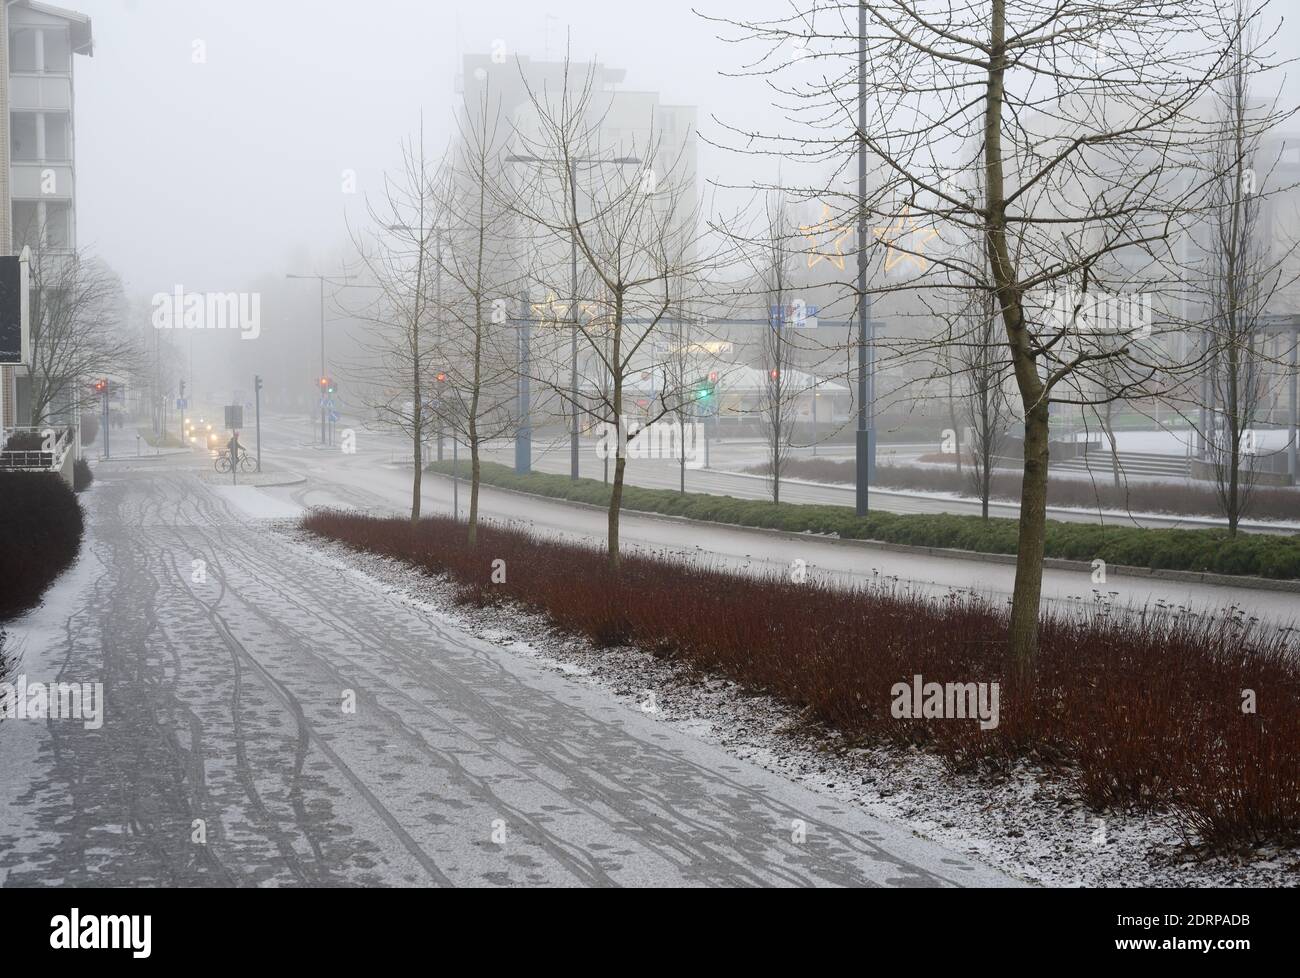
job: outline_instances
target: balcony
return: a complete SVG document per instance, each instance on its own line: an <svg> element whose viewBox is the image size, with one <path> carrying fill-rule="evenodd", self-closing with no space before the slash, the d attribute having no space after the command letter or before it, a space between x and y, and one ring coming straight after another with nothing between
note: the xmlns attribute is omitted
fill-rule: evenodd
<svg viewBox="0 0 1300 978"><path fill-rule="evenodd" d="M67 426L41 428L23 427L12 429L6 434L3 447L0 451L0 471L53 472L63 474L71 483L72 449L74 442L74 428Z"/></svg>

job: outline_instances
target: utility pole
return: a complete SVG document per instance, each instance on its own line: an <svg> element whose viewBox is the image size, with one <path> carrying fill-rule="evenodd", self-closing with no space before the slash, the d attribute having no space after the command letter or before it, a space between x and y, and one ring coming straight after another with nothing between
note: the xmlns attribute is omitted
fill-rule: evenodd
<svg viewBox="0 0 1300 978"><path fill-rule="evenodd" d="M323 277L319 281L320 291L320 352L321 374L322 378L327 377L325 358L325 333L324 329L325 315L325 281ZM320 405L321 437L321 444L326 445L326 408L324 398Z"/></svg>
<svg viewBox="0 0 1300 978"><path fill-rule="evenodd" d="M518 417L515 444L515 470L517 474L528 474L531 470L530 382L531 358L531 326L530 307L527 292L520 296L518 371L519 378L518 399Z"/></svg>
<svg viewBox="0 0 1300 978"><path fill-rule="evenodd" d="M255 375L255 420L257 468L257 472L262 472L261 455L260 432L260 395L262 390L263 382L260 375Z"/></svg>
<svg viewBox="0 0 1300 978"><path fill-rule="evenodd" d="M327 276L318 274L292 274L286 274L286 279L317 279L320 287L320 333L319 337L320 365L319 377L323 386L324 379L328 376L326 368L325 343L325 282L345 284L356 277L352 275ZM320 439L322 446L327 443L325 391L321 391L320 408Z"/></svg>
<svg viewBox="0 0 1300 978"><path fill-rule="evenodd" d="M572 393L570 450L571 460L571 480L575 481L579 480L580 462L579 458L578 379L578 346L579 316L577 294L578 289L577 268L577 216L575 212L574 219L575 227L571 237L570 313L573 323L571 334L571 378L570 389ZM577 160L570 160L570 187L576 187L577 171ZM572 197L576 203L576 191Z"/></svg>
<svg viewBox="0 0 1300 978"><path fill-rule="evenodd" d="M857 515L864 516L869 513L869 486L874 474L874 335L868 335L875 328L871 318L871 299L867 291L866 141L866 4L859 0L858 7L858 175L858 266L857 287L859 302L858 381L857 387L858 409L855 452L856 460L855 473L856 488L855 509Z"/></svg>
<svg viewBox="0 0 1300 978"><path fill-rule="evenodd" d="M579 480L578 363L578 333L580 328L577 297L577 213L573 216L575 225L571 234L570 277L571 292L570 299L570 315L572 320L570 406L572 414L570 436L571 480ZM571 190L576 187L578 164L593 164L605 162L623 165L639 165L644 161L635 157L617 157L608 159L595 157L573 157L568 159L544 158L531 155L512 154L506 157L506 163L534 163L567 164ZM576 189L572 196L576 202Z"/></svg>
<svg viewBox="0 0 1300 978"><path fill-rule="evenodd" d="M179 385L178 408L180 415L179 439L183 448L185 437L185 417L186 403L185 399L186 385L184 378L181 378Z"/></svg>

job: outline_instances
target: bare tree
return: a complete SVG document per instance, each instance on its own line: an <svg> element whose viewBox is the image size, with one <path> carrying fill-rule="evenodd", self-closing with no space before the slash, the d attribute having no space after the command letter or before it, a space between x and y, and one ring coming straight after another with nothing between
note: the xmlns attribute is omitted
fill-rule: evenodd
<svg viewBox="0 0 1300 978"><path fill-rule="evenodd" d="M120 279L104 263L80 251L36 253L30 264L30 314L32 362L30 368L30 423L35 428L47 423L56 409L67 410L93 378L132 371L138 359L139 350L123 320L125 300Z"/></svg>
<svg viewBox="0 0 1300 978"><path fill-rule="evenodd" d="M1213 418L1207 439L1220 506L1227 519L1229 533L1235 535L1256 480L1256 469L1246 458L1258 451L1256 427L1265 391L1266 355L1260 320L1281 279L1283 262L1291 249L1273 253L1262 232L1261 221L1267 175L1258 172L1261 135L1254 120L1262 109L1251 103L1250 82L1255 69L1252 40L1258 30L1252 19L1250 0L1232 0L1228 12L1235 35L1228 54L1226 75L1216 87L1222 129L1213 149L1209 250L1207 284L1212 317L1207 331Z"/></svg>
<svg viewBox="0 0 1300 978"><path fill-rule="evenodd" d="M438 186L445 199L439 210L447 215L449 248L435 253L438 266L444 274L444 332L438 347L447 375L438 415L471 449L471 482L467 537L470 546L476 545L481 474L481 449L485 440L503 436L515 427L516 332L509 313L521 282L517 250L511 247L515 216L506 204L502 158L508 131L501 123L499 99L492 99L486 86L480 105L469 106L458 120L459 138L453 150L447 179Z"/></svg>
<svg viewBox="0 0 1300 978"><path fill-rule="evenodd" d="M967 442L971 466L969 477L971 487L980 499L983 519L988 519L994 468L1006 441L1006 430L1012 419L1005 388L1008 377L1008 364L996 307L989 292L977 292L970 295L966 314L970 325L964 339L954 345L964 384L961 416L968 424L970 436Z"/></svg>
<svg viewBox="0 0 1300 978"><path fill-rule="evenodd" d="M536 166L519 169L522 177L511 196L512 208L533 230L531 244L536 254L556 257L536 266L537 287L543 295L564 297L554 324L574 331L584 350L583 376L565 381L565 365L553 355L538 379L569 405L568 409L614 435L616 455L608 509L607 553L611 566L620 566L619 525L629 438L626 395L633 374L641 372L677 298L695 296L698 282L713 260L704 250L691 186L680 178L681 147L663 145L650 119L645 145L633 147L634 156L617 156L600 141L600 130L608 106L599 104L590 73L583 81L571 78L572 65L567 63L560 92L529 90L533 125L516 131L522 154ZM654 438L651 426L673 411L688 391L661 389L645 410L641 426ZM571 246L579 271L576 290L561 255Z"/></svg>
<svg viewBox="0 0 1300 978"><path fill-rule="evenodd" d="M762 226L753 262L756 291L769 320L761 344L761 363L764 374L760 416L765 438L773 503L779 504L782 473L791 451L795 417L794 397L798 392L791 380L790 371L792 356L790 331L795 324L786 321L794 317L786 311L794 306L794 281L795 259L798 248L794 242L796 229L791 219L789 202L784 192L776 190L768 193L765 200Z"/></svg>
<svg viewBox="0 0 1300 978"><path fill-rule="evenodd" d="M432 372L437 358L439 298L436 274L446 218L443 199L436 186L442 167L425 153L422 120L417 138L402 143L400 167L395 174L385 174L383 200L366 204L371 228L352 234L352 241L377 295L355 314L369 326L362 344L368 359L358 372L369 382L366 402L380 425L403 432L411 440L413 456L411 522L420 519L424 446L428 437L437 382Z"/></svg>
<svg viewBox="0 0 1300 978"><path fill-rule="evenodd" d="M666 338L667 347L660 370L663 389L683 392L675 398L669 415L682 433L681 448L678 459L679 493L684 495L686 491L686 472L689 462L688 439L693 450L698 451L700 447L693 439L693 426L699 422L703 412L709 410L714 385L700 371L708 369L708 365L701 366L691 328L696 325L684 303L678 300L675 304L669 325L670 332Z"/></svg>
<svg viewBox="0 0 1300 978"><path fill-rule="evenodd" d="M1182 332L1175 242L1205 211L1208 185L1202 149L1214 125L1205 112L1206 97L1228 69L1228 56L1241 34L1210 0L971 0L951 4L896 0L825 4L808 0L786 18L749 24L728 21L745 38L767 45L770 56L755 67L809 125L807 133L775 137L783 159L848 159L857 150L885 177L863 197L832 186L847 213L882 229L866 259L899 255L915 259L915 275L876 287L876 293L938 289L991 292L999 314L1024 424L1024 459L1016 576L1008 632L1008 649L1023 677L1031 673L1037 650L1046 514L1051 404L1080 405L1166 395L1181 373L1200 369L1195 359L1173 357L1169 337ZM1151 321L1085 327L1086 297L1117 297L1136 291L1158 297ZM981 240L988 269L962 255L934 256L922 244L950 225ZM886 349L887 357L913 357L931 344L912 335ZM1275 113L1251 119L1252 131L1261 132L1278 121ZM778 61L797 49L804 52L784 78ZM975 172L983 178L975 193L961 194L954 185L972 186ZM1264 56L1252 47L1252 71L1265 69ZM1123 337L1123 342L1095 343L1099 331ZM748 145L763 135L737 131Z"/></svg>

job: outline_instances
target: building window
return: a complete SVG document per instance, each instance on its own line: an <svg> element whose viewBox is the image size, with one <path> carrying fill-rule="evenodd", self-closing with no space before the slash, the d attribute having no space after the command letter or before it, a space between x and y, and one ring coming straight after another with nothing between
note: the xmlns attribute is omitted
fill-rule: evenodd
<svg viewBox="0 0 1300 978"><path fill-rule="evenodd" d="M38 50L39 40L39 31L34 28L22 28L16 27L11 30L10 37L10 70L16 72L35 72L39 70Z"/></svg>
<svg viewBox="0 0 1300 978"><path fill-rule="evenodd" d="M69 73L71 69L71 54L69 36L67 29L49 28L43 30L43 70L48 73Z"/></svg>
<svg viewBox="0 0 1300 978"><path fill-rule="evenodd" d="M71 159L70 134L70 121L67 113L58 113L48 112L43 114L44 126L44 151L41 159L48 161L63 161Z"/></svg>
<svg viewBox="0 0 1300 978"><path fill-rule="evenodd" d="M51 250L66 250L71 248L72 235L71 230L71 208L67 202L52 202L45 203L45 243L47 248Z"/></svg>
<svg viewBox="0 0 1300 978"><path fill-rule="evenodd" d="M12 233L15 250L20 252L23 246L29 246L34 252L40 248L40 226L37 201L14 200L12 209L13 221Z"/></svg>
<svg viewBox="0 0 1300 978"><path fill-rule="evenodd" d="M35 161L39 159L37 133L37 114L28 112L16 112L11 114L11 160L16 161Z"/></svg>

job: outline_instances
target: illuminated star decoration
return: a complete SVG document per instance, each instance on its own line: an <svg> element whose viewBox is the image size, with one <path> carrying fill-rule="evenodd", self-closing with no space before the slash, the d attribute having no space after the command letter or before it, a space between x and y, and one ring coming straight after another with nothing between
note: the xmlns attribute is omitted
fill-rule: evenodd
<svg viewBox="0 0 1300 978"><path fill-rule="evenodd" d="M569 327L573 326L570 310L571 304L561 299L551 290L543 302L530 303L531 312L540 324ZM599 309L595 303L579 302L578 309L580 318L586 317L587 323L583 328L588 330L599 315ZM596 332L607 329L607 326L601 326Z"/></svg>
<svg viewBox="0 0 1300 978"><path fill-rule="evenodd" d="M938 231L934 229L921 228L919 220L910 215L910 209L905 208L896 221L891 225L875 227L873 231L874 236L886 245L885 271L888 272L904 261L912 261L921 272L927 271L929 260L923 256L926 242L938 236ZM905 236L910 236L912 240L910 247L906 250L897 247L893 244Z"/></svg>
<svg viewBox="0 0 1300 978"><path fill-rule="evenodd" d="M854 232L850 226L835 226L830 206L823 204L822 219L818 224L800 226L800 233L809 241L811 248L808 255L807 267L812 268L820 261L825 259L841 270L846 269L846 258L842 249L843 242ZM833 254L817 250L818 238L823 235L831 235L830 246L834 249Z"/></svg>
<svg viewBox="0 0 1300 978"><path fill-rule="evenodd" d="M541 323L556 325L562 322L567 323L569 317L567 304L559 300L555 293L551 291L544 302L530 303L530 308L533 315Z"/></svg>

